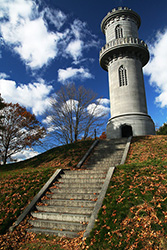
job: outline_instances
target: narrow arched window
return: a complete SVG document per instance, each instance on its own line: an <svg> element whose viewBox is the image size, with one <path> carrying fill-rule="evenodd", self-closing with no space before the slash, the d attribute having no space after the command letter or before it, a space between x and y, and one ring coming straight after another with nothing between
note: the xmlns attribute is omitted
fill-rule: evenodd
<svg viewBox="0 0 167 250"><path fill-rule="evenodd" d="M120 88L122 86L126 86L127 84L127 72L124 66L122 64L119 68L119 82Z"/></svg>
<svg viewBox="0 0 167 250"><path fill-rule="evenodd" d="M115 31L116 39L124 37L123 36L123 30L121 26L119 25L117 25L115 29Z"/></svg>

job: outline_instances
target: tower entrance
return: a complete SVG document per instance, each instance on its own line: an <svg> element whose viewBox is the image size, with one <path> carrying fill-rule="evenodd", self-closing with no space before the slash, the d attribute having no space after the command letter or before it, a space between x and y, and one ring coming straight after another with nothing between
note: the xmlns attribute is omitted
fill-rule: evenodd
<svg viewBox="0 0 167 250"><path fill-rule="evenodd" d="M121 128L122 137L128 137L133 136L132 127L130 125L124 124L126 125L122 125Z"/></svg>

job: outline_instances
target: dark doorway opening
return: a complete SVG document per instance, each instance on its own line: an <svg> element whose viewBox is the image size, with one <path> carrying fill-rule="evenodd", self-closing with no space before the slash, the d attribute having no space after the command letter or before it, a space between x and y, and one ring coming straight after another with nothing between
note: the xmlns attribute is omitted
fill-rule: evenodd
<svg viewBox="0 0 167 250"><path fill-rule="evenodd" d="M123 125L122 125L121 129L122 133L122 137L128 137L133 136L132 127L129 125L125 125L127 124Z"/></svg>

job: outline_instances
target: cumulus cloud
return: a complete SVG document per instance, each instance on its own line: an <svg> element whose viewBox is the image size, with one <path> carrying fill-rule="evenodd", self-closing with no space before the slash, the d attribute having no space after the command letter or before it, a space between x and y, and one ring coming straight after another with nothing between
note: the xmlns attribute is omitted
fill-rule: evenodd
<svg viewBox="0 0 167 250"><path fill-rule="evenodd" d="M11 1L1 0L0 11L0 31L3 42L15 52L19 54L23 62L32 69L38 69L49 63L53 59L59 56L72 57L75 62L83 56L83 50L93 47L97 47L98 42L96 37L86 28L87 24L77 19L70 23L68 23L68 27L60 32L60 30L67 21L68 16L64 14L61 10L45 8L40 10L39 6L32 0L15 0ZM53 27L52 32L49 29Z"/></svg>
<svg viewBox="0 0 167 250"><path fill-rule="evenodd" d="M54 34L48 31L47 27L43 19L42 14L38 13L38 9L36 5L33 1L28 0L28 1L23 0L7 1L2 0L0 11L0 15L1 19L0 28L2 38L8 46L12 48L15 52L19 54L22 60L29 66L33 69L40 68L48 63L52 59L56 56L57 52L57 43L60 38L60 34L58 33Z"/></svg>
<svg viewBox="0 0 167 250"><path fill-rule="evenodd" d="M89 70L82 67L78 68L74 68L70 67L69 68L63 69L59 69L58 72L58 80L59 82L63 82L63 83L68 79L77 79L75 78L85 79L94 78L94 77L89 71Z"/></svg>
<svg viewBox="0 0 167 250"><path fill-rule="evenodd" d="M0 79L5 79L9 77L9 75L5 74L7 73L1 72L0 73Z"/></svg>
<svg viewBox="0 0 167 250"><path fill-rule="evenodd" d="M96 100L101 104L101 105L106 106L108 107L110 104L110 100L106 98L100 98Z"/></svg>
<svg viewBox="0 0 167 250"><path fill-rule="evenodd" d="M149 48L151 56L151 60L150 61L144 68L144 72L145 74L150 76L149 83L156 88L157 93L159 93L155 100L157 104L159 104L161 108L167 107L167 72L166 68L167 56L167 29L163 32L158 32L155 40L153 44L149 44Z"/></svg>
<svg viewBox="0 0 167 250"><path fill-rule="evenodd" d="M36 150L35 152L32 148L28 148L30 149L26 149L13 155L12 158L14 160L18 162L23 160L31 158L39 154Z"/></svg>
<svg viewBox="0 0 167 250"><path fill-rule="evenodd" d="M68 45L66 49L66 53L70 55L71 55L71 57L75 60L73 61L77 61L79 57L83 56L82 55L83 45L83 41L79 40L72 40Z"/></svg>
<svg viewBox="0 0 167 250"><path fill-rule="evenodd" d="M98 48L99 46L99 41L95 35L91 32L89 30L87 27L87 26L86 22L81 22L81 21L77 19L73 21L73 22L70 26L70 28L67 33L68 37L67 42L65 42L66 46L64 53L65 56L70 55L74 60L74 62L72 63L76 64L79 62L78 60L82 61L81 56L82 58L83 52L83 51L89 49L93 47Z"/></svg>
<svg viewBox="0 0 167 250"><path fill-rule="evenodd" d="M15 81L2 79L0 81L0 92L2 96L5 100L7 102L19 103L21 105L27 108L32 110L32 112L36 115L41 115L49 105L49 97L48 97L53 87L51 85L47 85L43 83L36 83L22 84L18 86L17 85Z"/></svg>
<svg viewBox="0 0 167 250"><path fill-rule="evenodd" d="M64 24L67 19L67 16L60 10L52 10L48 8L45 8L43 11L44 17L59 30L60 30L60 29Z"/></svg>
<svg viewBox="0 0 167 250"><path fill-rule="evenodd" d="M107 117L109 115L110 109L109 105L110 101L106 98L100 98L102 99L97 99L97 103L93 103L88 106L87 109L87 110L89 114L93 114L96 117L102 116L103 115Z"/></svg>

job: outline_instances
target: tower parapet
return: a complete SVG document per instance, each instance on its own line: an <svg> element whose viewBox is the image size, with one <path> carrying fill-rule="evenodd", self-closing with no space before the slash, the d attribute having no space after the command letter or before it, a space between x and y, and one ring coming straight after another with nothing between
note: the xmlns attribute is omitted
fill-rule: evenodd
<svg viewBox="0 0 167 250"><path fill-rule="evenodd" d="M138 38L130 37L121 37L123 38L114 39L112 40L103 47L102 48L100 52L100 64L103 69L107 71L108 71L108 66L107 68L109 61L110 61L117 57L119 57L125 55L127 56L129 53L129 55L139 57L142 63L142 66L145 66L149 60L149 53L147 45L144 41ZM133 47L133 52L132 49L132 45Z"/></svg>
<svg viewBox="0 0 167 250"><path fill-rule="evenodd" d="M107 130L107 138L119 138L123 136L134 135L140 135L155 134L155 129L154 124L151 118L147 113L147 106L146 102L145 91L142 68L149 60L149 52L146 43L138 37L138 28L140 27L141 21L140 17L137 13L126 7L118 7L118 9L114 9L105 16L102 21L101 26L102 31L105 35L106 39L106 44L101 50L99 59L101 67L108 72L109 80L110 103L111 117L108 123Z"/></svg>

